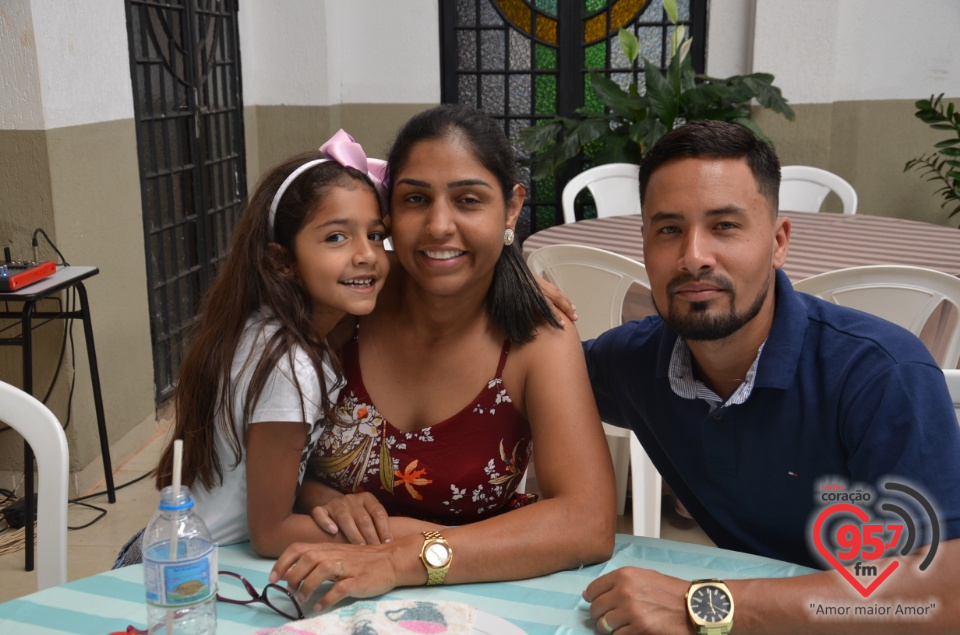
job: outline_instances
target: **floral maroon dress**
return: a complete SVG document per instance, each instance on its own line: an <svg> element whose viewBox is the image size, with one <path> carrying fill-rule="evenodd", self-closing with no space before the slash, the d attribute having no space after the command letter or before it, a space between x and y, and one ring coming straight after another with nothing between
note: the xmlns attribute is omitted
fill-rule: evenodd
<svg viewBox="0 0 960 635"><path fill-rule="evenodd" d="M337 423L327 424L316 447L308 468L318 480L346 493L365 491L374 494L391 515L415 517L444 524L461 524L482 519L534 501L536 497L515 493L533 450L529 424L513 405L503 385L502 374L510 347L508 342L504 343L495 376L463 410L446 420L414 432L400 431L381 416L367 393L359 366L358 343L356 336L342 350L345 381L336 406Z"/></svg>

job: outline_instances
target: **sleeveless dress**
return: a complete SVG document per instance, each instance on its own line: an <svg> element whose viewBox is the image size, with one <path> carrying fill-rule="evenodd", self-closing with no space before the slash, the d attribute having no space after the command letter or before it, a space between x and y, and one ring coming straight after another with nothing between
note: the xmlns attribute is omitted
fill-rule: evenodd
<svg viewBox="0 0 960 635"><path fill-rule="evenodd" d="M483 519L535 501L537 496L516 493L532 452L532 437L528 421L515 409L503 385L502 374L510 347L508 342L504 343L495 375L472 401L452 417L418 431L406 432L396 429L378 412L365 388L359 363L358 339L356 334L341 352L345 382L336 405L336 421L328 422L309 462L308 469L316 479L345 493L371 492L391 515L413 517L443 524L462 524Z"/></svg>

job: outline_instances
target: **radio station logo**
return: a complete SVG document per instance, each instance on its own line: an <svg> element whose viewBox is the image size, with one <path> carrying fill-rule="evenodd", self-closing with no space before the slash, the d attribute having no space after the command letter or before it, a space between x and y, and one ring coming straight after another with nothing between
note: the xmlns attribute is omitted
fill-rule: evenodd
<svg viewBox="0 0 960 635"><path fill-rule="evenodd" d="M894 560L882 564L877 561L886 556L907 556L918 544L918 527L930 529L929 549L919 566L920 571L925 571L935 557L940 540L940 525L933 506L928 499L915 488L898 482L888 481L882 485L886 493L877 513L876 504L879 500L869 489L850 491L844 483L835 481L822 483L817 493L819 503L828 505L817 516L812 526L812 544L824 561L838 571L864 598L868 597L901 566L901 562ZM920 509L927 516L916 522L915 517ZM906 502L910 512L897 502Z"/></svg>

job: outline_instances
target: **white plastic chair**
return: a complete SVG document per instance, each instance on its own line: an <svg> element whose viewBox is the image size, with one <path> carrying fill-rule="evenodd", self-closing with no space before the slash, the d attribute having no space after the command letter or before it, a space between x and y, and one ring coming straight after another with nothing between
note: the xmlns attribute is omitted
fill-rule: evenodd
<svg viewBox="0 0 960 635"><path fill-rule="evenodd" d="M0 382L0 420L16 430L27 442L35 455L39 477L37 515L37 578L39 591L67 582L67 520L69 451L63 428L54 414L42 403L19 388Z"/></svg>
<svg viewBox="0 0 960 635"><path fill-rule="evenodd" d="M557 285L577 307L578 319L576 326L582 340L596 337L607 330L621 324L624 300L631 287L638 285L649 290L649 282L643 264L624 256L592 247L562 244L543 247L529 255L527 262L533 272ZM618 514L624 514L628 470L632 467L633 534L659 538L662 479L632 431L616 427L605 423L604 427L615 468L617 487Z"/></svg>
<svg viewBox="0 0 960 635"><path fill-rule="evenodd" d="M592 194L596 206L597 218L622 215L639 214L641 210L639 192L639 165L624 163L614 163L593 167L579 174L569 181L563 189L561 199L565 223L575 222L574 204L577 194L586 187Z"/></svg>
<svg viewBox="0 0 960 635"><path fill-rule="evenodd" d="M839 305L850 307L873 314L904 327L919 336L933 313L945 302L952 306L941 309L933 340L928 345L941 368L956 368L960 359L960 321L957 317L960 310L960 278L932 269L902 265L873 265L841 269L817 275L797 282L794 286L796 290L811 294Z"/></svg>
<svg viewBox="0 0 960 635"><path fill-rule="evenodd" d="M960 370L956 369L945 369L943 370L949 393L952 399L954 408L959 422L960 422Z"/></svg>
<svg viewBox="0 0 960 635"><path fill-rule="evenodd" d="M841 199L844 214L856 214L858 198L856 191L850 183L832 172L811 166L794 165L781 167L781 184L779 192L779 209L785 211L810 212L819 212L822 204L828 194L832 191Z"/></svg>

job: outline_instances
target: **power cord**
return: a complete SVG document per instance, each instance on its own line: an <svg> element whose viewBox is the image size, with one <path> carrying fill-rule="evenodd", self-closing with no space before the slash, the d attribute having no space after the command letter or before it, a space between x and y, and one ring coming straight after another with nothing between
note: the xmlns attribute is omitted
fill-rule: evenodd
<svg viewBox="0 0 960 635"><path fill-rule="evenodd" d="M78 505L99 512L93 519L83 525L75 526L67 526L67 530L80 530L91 526L99 521L108 513L106 509L84 502L85 501L100 496L106 495L108 491L105 490L68 500L68 504L73 505ZM0 496L4 497L0 502L0 510L7 506L4 504L10 501L14 501L16 497L16 491L0 488ZM153 475L153 471L151 470L132 480L122 484L115 486L115 490L119 490L137 483Z"/></svg>
<svg viewBox="0 0 960 635"><path fill-rule="evenodd" d="M82 506L100 512L97 516L87 523L83 525L74 527L68 525L68 530L77 530L86 528L96 523L107 514L107 510L84 502L82 502L99 496L106 495L108 491L104 490L69 500L68 503ZM116 485L114 489L119 490L139 482L154 474L152 470L130 481L120 485Z"/></svg>

